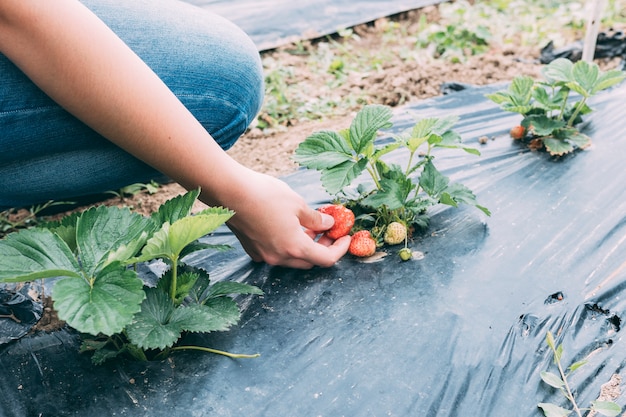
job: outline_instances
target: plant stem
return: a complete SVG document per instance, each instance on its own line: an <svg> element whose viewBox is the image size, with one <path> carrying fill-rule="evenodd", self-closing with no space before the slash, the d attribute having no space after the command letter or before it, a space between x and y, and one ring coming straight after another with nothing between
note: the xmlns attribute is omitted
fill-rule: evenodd
<svg viewBox="0 0 626 417"><path fill-rule="evenodd" d="M415 151L411 152L410 151L409 161L408 159L407 167L405 172L405 176L408 176L412 165L412 161L415 153Z"/></svg>
<svg viewBox="0 0 626 417"><path fill-rule="evenodd" d="M367 168L368 173L369 173L373 180L378 190L382 190L382 188L379 181L377 177L377 174L375 170L375 167L370 162L370 167Z"/></svg>
<svg viewBox="0 0 626 417"><path fill-rule="evenodd" d="M234 359L241 358L255 358L260 356L260 354L251 354L253 355L245 354L236 354L228 352L215 349L198 346L180 346L171 348L172 351L179 350L197 350L212 353L223 355Z"/></svg>
<svg viewBox="0 0 626 417"><path fill-rule="evenodd" d="M563 381L566 391L566 396L570 402L571 402L578 417L582 417L582 414L574 398L573 394L569 385L567 381L567 377L562 367L560 360L558 360L557 365ZM553 349L554 354L556 355L556 351Z"/></svg>
<svg viewBox="0 0 626 417"><path fill-rule="evenodd" d="M175 301L177 286L177 261L178 257L175 257L175 259L171 259L172 263L172 271L171 269L172 275L171 279L170 292L170 298Z"/></svg>
<svg viewBox="0 0 626 417"><path fill-rule="evenodd" d="M586 100L586 98L585 96L579 103L574 112L570 118L567 124L568 127L572 127L575 120L578 115L582 109L585 104Z"/></svg>

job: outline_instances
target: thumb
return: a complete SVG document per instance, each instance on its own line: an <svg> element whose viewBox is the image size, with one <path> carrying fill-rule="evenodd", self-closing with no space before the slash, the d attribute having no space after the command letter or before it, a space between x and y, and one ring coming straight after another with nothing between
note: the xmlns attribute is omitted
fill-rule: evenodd
<svg viewBox="0 0 626 417"><path fill-rule="evenodd" d="M300 215L300 222L302 226L310 230L318 232L327 230L331 228L334 224L334 218L330 215L326 214L310 208L308 208Z"/></svg>

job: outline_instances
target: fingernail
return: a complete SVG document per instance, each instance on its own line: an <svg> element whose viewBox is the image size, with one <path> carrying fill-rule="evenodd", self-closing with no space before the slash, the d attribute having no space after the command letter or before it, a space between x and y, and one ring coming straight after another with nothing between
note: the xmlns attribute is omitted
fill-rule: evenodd
<svg viewBox="0 0 626 417"><path fill-rule="evenodd" d="M322 213L322 226L324 229L328 229L332 227L334 224L334 218L330 215Z"/></svg>

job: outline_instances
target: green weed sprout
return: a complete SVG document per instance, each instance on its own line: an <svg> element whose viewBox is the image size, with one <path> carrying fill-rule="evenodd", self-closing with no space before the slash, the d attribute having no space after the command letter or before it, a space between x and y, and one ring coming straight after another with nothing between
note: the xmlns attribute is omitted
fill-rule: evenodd
<svg viewBox="0 0 626 417"><path fill-rule="evenodd" d="M551 403L539 403L538 407L542 409L545 417L567 417L574 411L578 417L583 417L583 411L594 411L602 415L611 417L616 416L621 412L621 407L612 401L593 401L590 408L580 408L576 401L572 390L567 379L570 374L587 363L586 360L577 361L568 367L566 372L561 363L563 348L562 344L556 345L552 333L548 331L546 337L546 341L553 353L554 357L554 362L558 367L559 375L546 371L541 371L541 379L547 384L555 388L559 389L571 404L573 409L566 409Z"/></svg>
<svg viewBox="0 0 626 417"><path fill-rule="evenodd" d="M583 149L591 145L591 139L576 127L583 121L582 116L593 112L587 103L590 97L623 81L626 77L626 72L618 70L601 71L597 64L581 61L574 63L564 58L559 58L542 68L543 81L537 81L527 76L516 77L507 89L486 96L506 111L518 113L522 115L520 134L511 135L515 138L527 141L532 150L544 148L552 155L560 156L571 152L578 148Z"/></svg>
<svg viewBox="0 0 626 417"><path fill-rule="evenodd" d="M184 262L186 256L198 250L209 249L223 250L229 246L199 243L198 239L210 233L223 224L233 215L232 211L219 207L211 207L192 216L191 211L200 191L194 190L165 202L151 217L144 217L125 208L100 206L67 217L58 222L9 234L0 243L0 283L24 282L38 279L57 278L52 289L52 299L59 318L83 335L82 351L91 351L93 363L98 364L124 353L141 360L163 357L175 350L190 349L212 351L234 357L249 357L196 346L176 346L177 341L187 332L205 333L226 330L240 319L240 309L231 294L262 294L257 287L241 283L224 281L212 283L207 272ZM155 286L149 286L140 279L135 268L137 264L158 259L166 263L168 267Z"/></svg>

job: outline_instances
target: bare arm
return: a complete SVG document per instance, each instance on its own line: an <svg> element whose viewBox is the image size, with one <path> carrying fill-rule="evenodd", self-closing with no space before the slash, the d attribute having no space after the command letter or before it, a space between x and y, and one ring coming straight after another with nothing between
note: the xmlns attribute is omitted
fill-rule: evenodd
<svg viewBox="0 0 626 417"><path fill-rule="evenodd" d="M0 51L15 63L48 95L71 113L114 143L188 188L202 187L202 201L208 204L225 206L236 212L229 225L253 260L306 269L315 265L330 266L346 253L349 237L333 242L322 240L318 243L312 239L316 231L327 230L332 224L330 218L311 209L304 200L280 180L249 170L229 157L159 78L101 21L77 0L1 0L0 5Z"/></svg>

